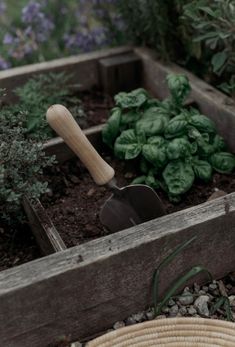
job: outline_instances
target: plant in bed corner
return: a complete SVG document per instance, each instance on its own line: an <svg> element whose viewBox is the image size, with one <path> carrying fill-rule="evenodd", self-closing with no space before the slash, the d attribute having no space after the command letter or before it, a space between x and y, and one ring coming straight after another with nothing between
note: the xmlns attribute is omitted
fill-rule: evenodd
<svg viewBox="0 0 235 347"><path fill-rule="evenodd" d="M166 191L171 201L179 201L182 195L190 189L197 178L207 182L211 180L213 172L230 173L235 169L235 156L227 151L223 138L216 133L216 127L212 120L202 114L196 109L192 107L185 107L184 103L190 91L190 85L186 76L172 74L167 76L167 81L170 92L170 97L162 101L150 97L145 89L140 88L129 93L121 92L114 97L116 105L112 110L110 117L103 131L103 141L112 148L117 157L124 160L138 159L142 175L134 180L133 183L144 183L154 188L161 188Z"/></svg>
<svg viewBox="0 0 235 347"><path fill-rule="evenodd" d="M14 115L16 118L23 112L25 116L25 122L23 125L26 129L27 137L43 141L48 139L54 136L54 133L48 125L45 119L45 113L48 107L53 104L62 103L71 109L76 118L81 122L85 122L85 115L81 107L81 102L79 98L74 95L78 86L70 84L69 83L71 76L63 73L50 73L48 74L42 74L29 79L27 83L15 90L15 94L17 95L19 100L17 104L5 107L6 111Z"/></svg>
<svg viewBox="0 0 235 347"><path fill-rule="evenodd" d="M23 215L21 207L23 196L27 195L31 199L37 198L47 190L47 183L42 180L41 176L43 167L52 165L54 161L54 157L48 158L42 150L42 144L38 143L31 139L26 139L26 132L23 125L26 121L25 113L21 112L16 116L6 110L0 110L0 121L1 125L0 130L0 222L6 222L13 224L22 221Z"/></svg>

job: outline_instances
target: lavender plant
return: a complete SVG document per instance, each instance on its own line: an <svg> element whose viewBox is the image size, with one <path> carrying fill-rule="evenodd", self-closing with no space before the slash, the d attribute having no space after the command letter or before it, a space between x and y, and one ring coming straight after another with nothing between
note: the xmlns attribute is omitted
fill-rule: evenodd
<svg viewBox="0 0 235 347"><path fill-rule="evenodd" d="M115 29L120 23L120 16L113 11L112 2L108 0L104 1L69 1L45 0L41 1L29 0L22 9L20 16L14 17L10 20L7 10L6 2L1 1L0 6L0 25L1 31L0 38L2 41L2 52L0 58L0 70L13 66L38 61L42 61L79 52L86 52L115 43L114 37ZM113 30L109 30L103 26L102 22L105 14L105 19L109 20L109 26Z"/></svg>

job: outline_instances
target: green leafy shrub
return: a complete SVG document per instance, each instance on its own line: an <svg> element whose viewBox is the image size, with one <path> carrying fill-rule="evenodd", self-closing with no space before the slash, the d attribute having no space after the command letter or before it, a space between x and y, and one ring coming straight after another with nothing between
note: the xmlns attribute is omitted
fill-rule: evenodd
<svg viewBox="0 0 235 347"><path fill-rule="evenodd" d="M234 94L235 90L235 85L234 81L235 75L235 34L234 30L235 14L235 0L193 0L188 3L186 2L183 7L181 21L184 28L185 36L183 39L185 42L191 40L196 50L188 52L204 65L211 75L211 80L216 82L222 81L220 88L228 94Z"/></svg>
<svg viewBox="0 0 235 347"><path fill-rule="evenodd" d="M42 150L42 144L30 139L26 139L26 134L23 125L26 121L24 112L17 116L13 115L9 112L1 110L0 113L0 121L1 125L0 130L0 221L5 221L12 223L19 221L22 217L21 205L23 196L26 195L32 199L37 198L47 190L47 183L42 181L41 174L44 167L52 165L54 161L54 157L48 158ZM12 122L8 122L10 118Z"/></svg>
<svg viewBox="0 0 235 347"><path fill-rule="evenodd" d="M70 75L66 75L63 73L51 73L47 74L41 74L30 79L22 86L16 89L15 92L19 99L18 103L14 105L5 108L5 110L13 115L18 116L23 112L26 118L24 124L27 130L27 136L39 140L45 140L52 137L54 133L47 123L45 117L46 109L53 104L61 103L70 108L77 119L78 117L84 117L84 112L82 111L80 99L72 95L71 85L69 86Z"/></svg>
<svg viewBox="0 0 235 347"><path fill-rule="evenodd" d="M131 0L127 1L123 0L119 0L117 3L118 8L126 24L126 29L125 31L130 40L138 44L142 44L156 49L156 52L165 59L173 59L177 56L179 51L181 51L183 56L183 47L181 44L180 36L178 32L179 20L179 13L181 6L181 2L185 3L185 0L166 0L162 1L158 0Z"/></svg>
<svg viewBox="0 0 235 347"><path fill-rule="evenodd" d="M211 181L213 170L223 173L231 173L235 167L235 156L226 151L225 143L222 137L217 134L214 122L194 108L185 108L183 105L190 91L190 86L187 77L183 75L168 75L167 80L171 96L167 100L161 101L151 98L145 89L140 88L129 93L121 92L115 96L116 106L112 109L110 118L103 130L103 140L114 152L117 157L124 160L139 158L140 169L144 175L137 178L133 183L146 183L154 188L161 187L166 191L171 199L177 200L191 188L196 178L200 179L206 182Z"/></svg>

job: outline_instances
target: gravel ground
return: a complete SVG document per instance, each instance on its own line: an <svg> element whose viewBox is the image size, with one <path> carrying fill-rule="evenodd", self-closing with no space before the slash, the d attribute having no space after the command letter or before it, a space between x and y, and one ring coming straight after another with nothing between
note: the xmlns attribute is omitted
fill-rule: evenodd
<svg viewBox="0 0 235 347"><path fill-rule="evenodd" d="M226 297L230 304L230 310L232 318L235 322L235 271L221 280L211 282L206 285L201 286L196 283L191 287L185 287L181 293L175 297L173 297L169 300L168 305L163 308L161 314L155 318L156 319L175 317L198 317L218 319L226 320L228 319L225 307L223 306L220 307L213 313L214 304L222 297ZM116 322L111 329L107 331L107 332L131 325L154 319L154 313L153 307L143 312L138 312L128 317L123 321ZM85 347L85 345L78 342L71 344L71 347Z"/></svg>

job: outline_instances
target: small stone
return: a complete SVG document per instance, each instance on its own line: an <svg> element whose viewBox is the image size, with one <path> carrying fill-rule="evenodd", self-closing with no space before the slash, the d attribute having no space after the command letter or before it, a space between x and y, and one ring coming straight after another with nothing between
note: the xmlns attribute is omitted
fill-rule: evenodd
<svg viewBox="0 0 235 347"><path fill-rule="evenodd" d="M197 294L201 295L205 295L207 293L203 290L199 290L199 293Z"/></svg>
<svg viewBox="0 0 235 347"><path fill-rule="evenodd" d="M153 310L149 310L145 313L147 320L151 320L154 319L154 311Z"/></svg>
<svg viewBox="0 0 235 347"><path fill-rule="evenodd" d="M206 200L209 201L210 201L226 195L228 194L224 191L222 190L216 190L216 191L211 194L211 196Z"/></svg>
<svg viewBox="0 0 235 347"><path fill-rule="evenodd" d="M131 325L136 324L136 323L135 319L131 316L127 318L125 322L127 326Z"/></svg>
<svg viewBox="0 0 235 347"><path fill-rule="evenodd" d="M138 312L137 314L133 314L132 316L133 318L137 323L143 321L144 319L144 312Z"/></svg>
<svg viewBox="0 0 235 347"><path fill-rule="evenodd" d="M73 175L74 176L70 176L70 180L74 183L76 184L80 182L78 181L80 181L78 177Z"/></svg>
<svg viewBox="0 0 235 347"><path fill-rule="evenodd" d="M196 310L193 306L190 306L187 310L188 314L192 316L196 315L197 311Z"/></svg>
<svg viewBox="0 0 235 347"><path fill-rule="evenodd" d="M125 323L123 321L119 321L117 322L113 325L113 329L115 329L116 330L121 328L125 326Z"/></svg>
<svg viewBox="0 0 235 347"><path fill-rule="evenodd" d="M192 294L188 292L184 292L183 295L180 296L179 299L178 299L181 304L185 306L189 305L193 303L194 299Z"/></svg>
<svg viewBox="0 0 235 347"><path fill-rule="evenodd" d="M176 302L172 299L170 299L168 303L168 307L169 305L170 307L176 304Z"/></svg>
<svg viewBox="0 0 235 347"><path fill-rule="evenodd" d="M189 287L185 287L183 291L185 293L189 293L187 292L191 293L190 290L190 288Z"/></svg>
<svg viewBox="0 0 235 347"><path fill-rule="evenodd" d="M170 308L166 306L162 308L162 312L165 313L169 313L170 309Z"/></svg>
<svg viewBox="0 0 235 347"><path fill-rule="evenodd" d="M230 304L232 307L235 307L235 295L232 295L228 297Z"/></svg>
<svg viewBox="0 0 235 347"><path fill-rule="evenodd" d="M179 309L178 305L174 305L170 308L169 313L169 315L172 317L174 317L178 314L179 310Z"/></svg>
<svg viewBox="0 0 235 347"><path fill-rule="evenodd" d="M197 283L194 283L194 291L197 295L199 293L200 287Z"/></svg>
<svg viewBox="0 0 235 347"><path fill-rule="evenodd" d="M82 347L82 344L79 342L76 342L72 343L70 347Z"/></svg>
<svg viewBox="0 0 235 347"><path fill-rule="evenodd" d="M183 306L183 308L182 306L179 310L180 315L181 313L181 316L185 316L187 313L187 308Z"/></svg>
<svg viewBox="0 0 235 347"><path fill-rule="evenodd" d="M234 287L230 284L227 284L226 287L229 291L230 290Z"/></svg>
<svg viewBox="0 0 235 347"><path fill-rule="evenodd" d="M212 292L217 289L217 284L216 283L212 283L210 284L209 285L208 290Z"/></svg>
<svg viewBox="0 0 235 347"><path fill-rule="evenodd" d="M94 189L96 188L92 188L88 190L90 191L87 192L87 196L90 197L94 194L96 190Z"/></svg>
<svg viewBox="0 0 235 347"><path fill-rule="evenodd" d="M208 306L209 296L205 295L201 295L195 300L194 305L194 306L199 314L205 316L209 316L209 310Z"/></svg>
<svg viewBox="0 0 235 347"><path fill-rule="evenodd" d="M207 293L208 291L208 286L204 286L203 285L202 290Z"/></svg>

